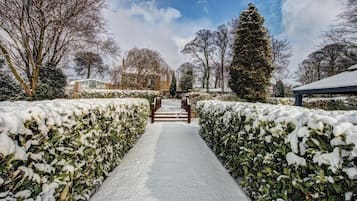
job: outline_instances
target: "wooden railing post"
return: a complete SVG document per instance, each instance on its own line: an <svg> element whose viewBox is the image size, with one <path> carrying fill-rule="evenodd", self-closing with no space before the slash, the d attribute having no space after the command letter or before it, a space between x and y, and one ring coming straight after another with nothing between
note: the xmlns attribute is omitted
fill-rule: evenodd
<svg viewBox="0 0 357 201"><path fill-rule="evenodd" d="M151 123L154 123L155 121L155 113L161 106L161 97L155 97L152 104L151 105Z"/></svg>
<svg viewBox="0 0 357 201"><path fill-rule="evenodd" d="M192 123L191 122L191 105L188 105L188 112L187 110L188 114L188 124Z"/></svg>
<svg viewBox="0 0 357 201"><path fill-rule="evenodd" d="M154 123L154 119L155 117L154 118L155 113L154 109L155 111L155 107L154 102L151 106L151 123Z"/></svg>
<svg viewBox="0 0 357 201"><path fill-rule="evenodd" d="M151 123L154 123L155 116L156 106L156 101L157 101L156 97L155 97L152 104L151 105Z"/></svg>

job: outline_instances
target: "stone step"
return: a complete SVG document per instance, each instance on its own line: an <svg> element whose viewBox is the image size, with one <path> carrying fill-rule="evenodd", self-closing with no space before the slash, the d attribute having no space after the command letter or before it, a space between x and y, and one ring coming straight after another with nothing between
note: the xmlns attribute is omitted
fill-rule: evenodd
<svg viewBox="0 0 357 201"><path fill-rule="evenodd" d="M170 118L162 118L156 119L156 117L154 122L188 122L187 118L183 119L178 119L174 118L176 119Z"/></svg>
<svg viewBox="0 0 357 201"><path fill-rule="evenodd" d="M155 112L155 115L188 115L188 113L186 112Z"/></svg>
<svg viewBox="0 0 357 201"><path fill-rule="evenodd" d="M155 118L188 118L188 117L187 113L186 115L159 115L155 114Z"/></svg>

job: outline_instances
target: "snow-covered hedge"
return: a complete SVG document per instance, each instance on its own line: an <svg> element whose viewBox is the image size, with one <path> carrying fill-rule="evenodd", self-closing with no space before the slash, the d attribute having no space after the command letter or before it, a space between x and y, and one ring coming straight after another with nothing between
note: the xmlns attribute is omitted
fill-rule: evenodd
<svg viewBox="0 0 357 201"><path fill-rule="evenodd" d="M213 98L211 94L203 92L188 92L190 93L186 93L182 96L186 97L190 97L189 98L191 106L191 113L192 117L196 117L198 115L196 115L197 113L195 109L196 109L196 105L198 101L207 100L209 100Z"/></svg>
<svg viewBox="0 0 357 201"><path fill-rule="evenodd" d="M197 104L200 121L200 133L203 138L234 177L242 177L241 184L254 200L329 200L357 200L357 111L336 111L330 112L322 110L313 110L290 106L233 102L207 101L202 101Z"/></svg>
<svg viewBox="0 0 357 201"><path fill-rule="evenodd" d="M354 97L335 97L331 98L304 98L303 101L303 105L304 107L317 109L317 108L327 110L344 110L357 109L356 98ZM294 105L296 99L292 98L269 98L267 103L275 104L290 105Z"/></svg>
<svg viewBox="0 0 357 201"><path fill-rule="evenodd" d="M108 174L114 168L119 164L121 159L134 144L145 129L149 105L147 100L143 99L81 99L77 100L63 100L28 102L23 101L17 102L0 102L0 200L34 200L38 201L67 200L87 200Z"/></svg>
<svg viewBox="0 0 357 201"><path fill-rule="evenodd" d="M154 97L159 96L160 92L159 91L145 90L110 90L102 89L104 90L98 89L91 89L89 90L82 90L79 95L80 98L143 98L147 99L151 102L153 101Z"/></svg>

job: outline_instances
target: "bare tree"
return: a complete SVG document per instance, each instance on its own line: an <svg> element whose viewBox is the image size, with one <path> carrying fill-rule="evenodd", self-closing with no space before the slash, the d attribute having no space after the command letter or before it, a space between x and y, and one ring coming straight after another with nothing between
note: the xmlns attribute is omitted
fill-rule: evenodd
<svg viewBox="0 0 357 201"><path fill-rule="evenodd" d="M160 75L164 72L168 73L169 69L168 65L162 58L160 54L156 51L149 49L145 48L141 49L137 48L132 48L134 49L129 50L123 65L123 72L122 81L123 85L134 88L139 89L154 89L156 84L160 81Z"/></svg>
<svg viewBox="0 0 357 201"><path fill-rule="evenodd" d="M116 88L119 88L121 80L121 75L122 67L124 66L116 65L114 63L114 66L113 64L109 70L110 75L109 73L109 75L111 80L112 85ZM123 58L123 62L124 64L124 60Z"/></svg>
<svg viewBox="0 0 357 201"><path fill-rule="evenodd" d="M298 71L299 79L304 84L319 80L336 74L344 71L352 65L357 63L357 49L351 46L346 43L334 43L330 44L326 44L321 48L308 55L308 57L303 61L299 67Z"/></svg>
<svg viewBox="0 0 357 201"><path fill-rule="evenodd" d="M344 34L348 41L355 43L357 42L357 0L347 0L345 8L343 12L342 14L341 12L340 18L344 21L334 30L336 31Z"/></svg>
<svg viewBox="0 0 357 201"><path fill-rule="evenodd" d="M196 36L192 41L185 45L184 49L181 51L185 54L187 54L191 55L194 60L202 66L203 70L203 87L206 87L206 91L209 92L210 76L211 70L210 61L213 55L214 49L215 49L213 41L213 35L211 31L207 30L203 29L205 30L199 30L196 34Z"/></svg>
<svg viewBox="0 0 357 201"><path fill-rule="evenodd" d="M233 17L230 22L228 22L229 37L229 41L228 56L228 63L231 63L233 55L232 52L233 47L235 38L239 23L239 17Z"/></svg>
<svg viewBox="0 0 357 201"><path fill-rule="evenodd" d="M103 58L109 56L114 58L119 55L120 50L116 42L111 38L107 38L109 39L97 41L93 43L87 44L86 49L89 49L86 51L81 51L77 52L74 56L74 63L77 65L73 67L76 72L78 76L82 76L86 75L87 80L92 76L96 76L98 73L102 77L104 77L105 73L109 72L109 66L104 63Z"/></svg>
<svg viewBox="0 0 357 201"><path fill-rule="evenodd" d="M41 67L48 63L52 65L57 66L63 59L67 55L73 50L77 49L85 43L93 43L99 40L99 33L103 33L104 27L103 18L101 13L105 0L38 0L34 1L30 0L2 0L0 3L0 51L4 56L8 67L27 95L31 97L35 95Z"/></svg>
<svg viewBox="0 0 357 201"><path fill-rule="evenodd" d="M301 64L299 64L297 72L296 70L297 77L299 82L304 85L312 82L316 81L315 76L315 70L312 65L309 64L308 61L304 60Z"/></svg>
<svg viewBox="0 0 357 201"><path fill-rule="evenodd" d="M292 55L291 51L291 47L288 41L286 40L282 40L278 39L273 36L271 36L272 46L272 62L274 66L274 70L275 72L273 73L274 77L278 80L285 78L288 73L288 72L287 68L289 64L289 60Z"/></svg>
<svg viewBox="0 0 357 201"><path fill-rule="evenodd" d="M223 25L218 26L217 31L214 32L214 45L217 47L219 60L219 64L220 68L217 71L219 79L219 81L221 84L222 92L224 92L225 85L224 87L225 80L224 77L226 63L226 57L228 52L229 44L229 31L227 26L223 24ZM217 80L215 83L215 88L217 84L217 82Z"/></svg>
<svg viewBox="0 0 357 201"><path fill-rule="evenodd" d="M343 59L343 51L346 46L344 45L346 44L339 43L335 43L333 44L329 44L324 46L321 50L324 56L326 62L325 64L326 66L325 67L327 74L327 76L331 76L346 70L349 66L348 66L341 62Z"/></svg>
<svg viewBox="0 0 357 201"><path fill-rule="evenodd" d="M356 43L357 39L356 37L357 29L357 0L346 0L346 7L339 17L343 21L324 34L324 40L321 44L319 49L310 54L301 64L298 71L299 80L303 83L308 83L328 77L344 71L349 67L357 63L357 47Z"/></svg>
<svg viewBox="0 0 357 201"><path fill-rule="evenodd" d="M87 80L88 79L98 74L102 77L104 77L104 73L108 71L109 70L108 66L104 64L102 57L98 54L93 52L87 51L80 51L75 54L75 56L74 61L76 65L74 67L75 72L80 76L85 76Z"/></svg>

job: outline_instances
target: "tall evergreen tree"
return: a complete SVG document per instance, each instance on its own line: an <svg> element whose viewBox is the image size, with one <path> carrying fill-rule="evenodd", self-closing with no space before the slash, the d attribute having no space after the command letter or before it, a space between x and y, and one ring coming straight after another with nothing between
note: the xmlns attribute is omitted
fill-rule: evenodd
<svg viewBox="0 0 357 201"><path fill-rule="evenodd" d="M174 97L176 94L176 80L175 75L173 72L171 81L170 86L170 91L169 91L171 96Z"/></svg>
<svg viewBox="0 0 357 201"><path fill-rule="evenodd" d="M273 69L272 60L272 54L270 41L267 29L263 26L264 22L264 18L259 14L257 8L251 3L250 3L247 10L243 11L240 16L239 23L236 32L233 48L233 59L230 68L230 77L229 84L232 90L241 98L251 101L263 101L266 99Z"/></svg>
<svg viewBox="0 0 357 201"><path fill-rule="evenodd" d="M186 68L182 70L181 75L179 81L179 85L182 91L187 91L192 90L193 86L193 71L192 66L186 66Z"/></svg>
<svg viewBox="0 0 357 201"><path fill-rule="evenodd" d="M285 87L284 83L280 80L278 80L274 86L273 89L275 98L276 97L285 97Z"/></svg>

